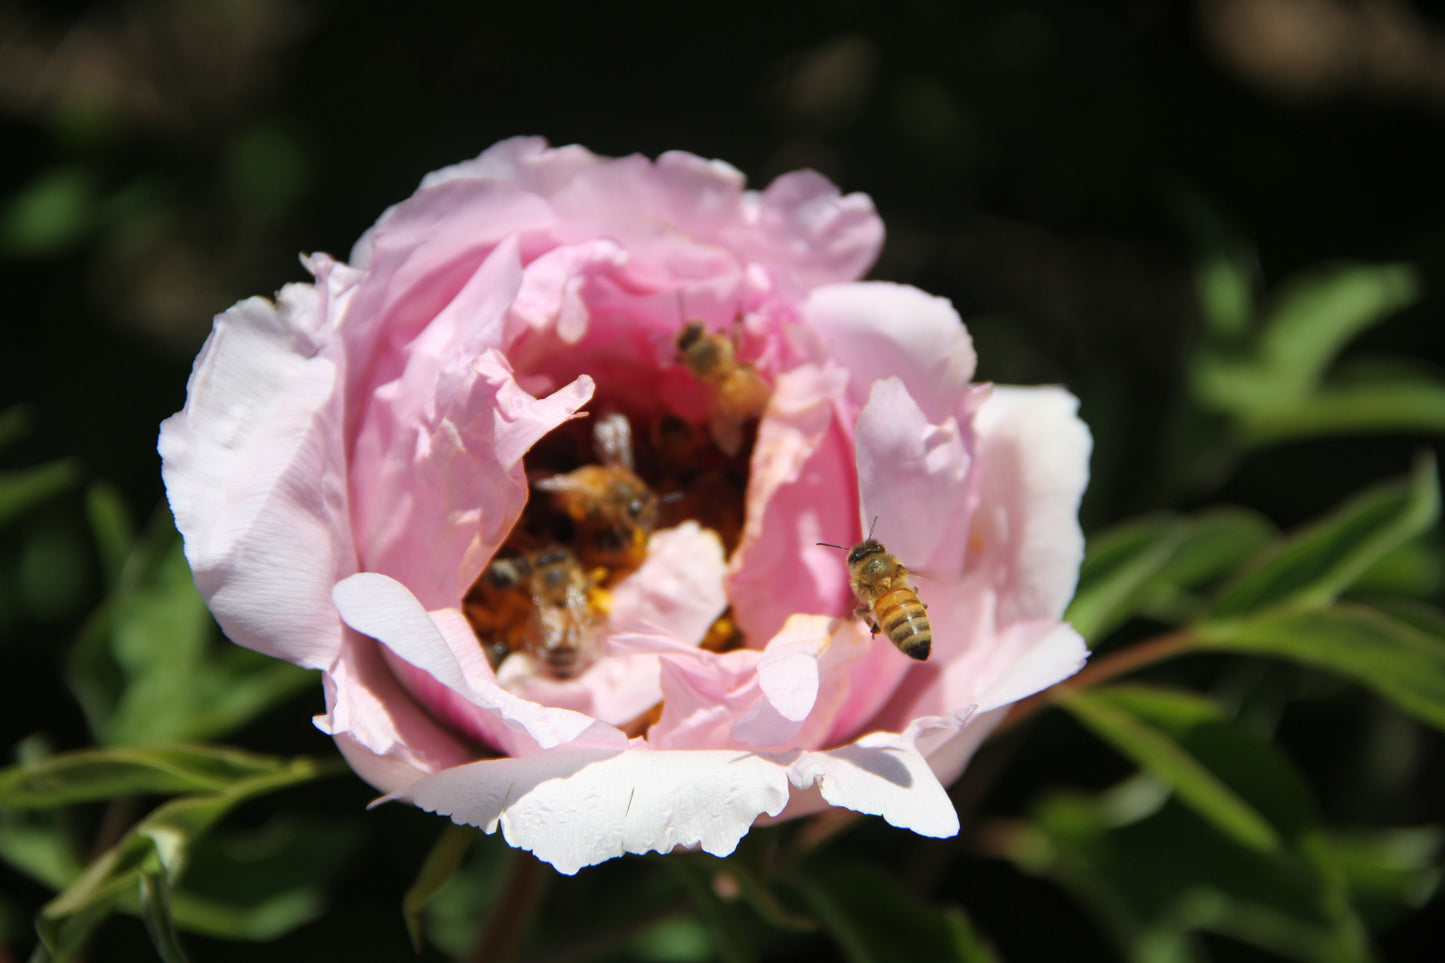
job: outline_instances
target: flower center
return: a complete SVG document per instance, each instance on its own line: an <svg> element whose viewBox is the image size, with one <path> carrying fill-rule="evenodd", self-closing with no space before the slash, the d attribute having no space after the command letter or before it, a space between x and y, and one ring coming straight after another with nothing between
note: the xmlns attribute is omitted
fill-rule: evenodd
<svg viewBox="0 0 1445 963"><path fill-rule="evenodd" d="M538 672L562 680L580 675L598 658L602 631L610 606L609 590L644 565L652 532L691 520L715 532L728 555L736 548L743 528L749 463L759 421L772 390L750 364L736 360L733 339L692 321L676 337L677 363L687 371L701 395L704 422L693 423L656 405L652 410L624 412L608 405L602 382L590 417L575 419L548 434L525 458L526 473L534 492L514 530L464 598L463 609L495 669L506 659L527 658ZM727 610L717 619L700 644L705 648L724 652L747 644Z"/></svg>

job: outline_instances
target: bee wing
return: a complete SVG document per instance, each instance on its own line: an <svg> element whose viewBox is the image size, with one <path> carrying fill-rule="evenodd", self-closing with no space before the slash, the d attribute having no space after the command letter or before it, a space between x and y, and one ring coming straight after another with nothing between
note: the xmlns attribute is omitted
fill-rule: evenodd
<svg viewBox="0 0 1445 963"><path fill-rule="evenodd" d="M594 425L594 446L598 459L605 465L624 468L630 471L634 469L632 432L629 419L623 414L614 412L598 419Z"/></svg>

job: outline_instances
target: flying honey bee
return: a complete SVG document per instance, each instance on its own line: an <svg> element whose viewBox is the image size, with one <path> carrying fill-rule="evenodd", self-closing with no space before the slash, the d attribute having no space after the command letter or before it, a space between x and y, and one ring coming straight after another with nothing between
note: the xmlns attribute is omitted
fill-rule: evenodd
<svg viewBox="0 0 1445 963"><path fill-rule="evenodd" d="M733 340L721 333L709 332L701 321L693 321L685 325L675 341L680 360L704 388L704 404L710 431L717 446L728 456L736 455L744 445L744 426L759 419L767 405L772 390L751 365L737 360Z"/></svg>
<svg viewBox="0 0 1445 963"><path fill-rule="evenodd" d="M903 654L918 661L926 660L931 652L932 632L924 604L911 584L908 570L873 537L871 524L867 538L850 548L830 543L817 544L846 550L851 587L859 603L855 613L866 620L874 636L882 630Z"/></svg>
<svg viewBox="0 0 1445 963"><path fill-rule="evenodd" d="M569 549L560 546L551 546L529 554L496 560L483 573L466 596L462 607L485 646L494 667L511 651L525 651L533 656L557 679L571 678L586 669L596 657L598 612L597 574L589 574Z"/></svg>
<svg viewBox="0 0 1445 963"><path fill-rule="evenodd" d="M599 419L594 430L594 446L601 463L588 465L535 482L534 487L551 494L556 507L571 520L576 532L570 542L583 566L605 569L613 580L638 568L646 556L647 541L658 521L660 499L634 471L630 421L622 414L613 414Z"/></svg>

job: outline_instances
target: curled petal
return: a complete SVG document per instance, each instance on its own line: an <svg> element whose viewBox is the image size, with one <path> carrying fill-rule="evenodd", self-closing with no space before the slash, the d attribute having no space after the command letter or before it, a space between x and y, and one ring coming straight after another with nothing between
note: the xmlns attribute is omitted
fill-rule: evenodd
<svg viewBox="0 0 1445 963"><path fill-rule="evenodd" d="M620 752L600 750L559 750L523 759L503 759L471 763L423 778L398 795L425 809L451 816L456 823L475 825L490 833L500 827L509 844L530 851L565 874L625 853L668 852L678 847L698 847L714 856L728 856L759 815L780 813L788 799L788 771L772 762L743 752L631 750Z"/></svg>
<svg viewBox="0 0 1445 963"><path fill-rule="evenodd" d="M966 498L966 482L971 463L956 421L949 416L940 426L930 423L901 378L894 377L875 382L856 425L857 472L863 526L870 526L873 518L879 519L875 535L906 567L926 573L931 580L955 579L962 570L969 526Z"/></svg>
<svg viewBox="0 0 1445 963"><path fill-rule="evenodd" d="M830 345L830 355L851 373L848 395L857 407L865 405L874 381L899 376L930 423L941 424L952 415L963 424L971 410L967 405L976 358L969 336L951 302L905 285L882 282L827 285L811 292L804 307L804 321Z"/></svg>
<svg viewBox="0 0 1445 963"><path fill-rule="evenodd" d="M806 287L852 281L866 273L876 259L884 238L884 227L869 196L859 193L844 195L827 178L814 171L806 170L787 173L774 180L761 194L749 195L752 215L726 238L731 246L743 252L744 256L775 271L785 269Z"/></svg>
<svg viewBox="0 0 1445 963"><path fill-rule="evenodd" d="M493 684L475 684L455 658L435 622L405 586L378 573L359 573L337 584L332 594L337 609L350 627L377 640L403 662L416 669L452 694L482 711L472 715L493 718L506 727L487 726L481 730L488 741L515 755L576 743L581 746L622 747L627 739L616 729L579 712L545 707L523 700ZM426 693L428 703L446 703L441 691L434 688Z"/></svg>
<svg viewBox="0 0 1445 963"><path fill-rule="evenodd" d="M316 289L295 284L282 291L277 304L256 297L240 303L218 317L188 381L188 406L162 424L158 445L167 492L196 583L229 638L245 646L312 668L327 667L341 648L341 626L326 600L335 581L355 570L356 560L350 530L340 391L342 367L326 339L323 299Z"/></svg>
<svg viewBox="0 0 1445 963"><path fill-rule="evenodd" d="M971 536L983 550L980 566L988 568L999 591L999 621L1004 624L1021 619L1060 617L1073 594L1083 553L1083 536L1077 520L1078 506L1087 481L1091 440L1087 427L1076 417L1077 399L1059 387L997 388L977 417L981 463L986 466L981 482L980 502Z"/></svg>
<svg viewBox="0 0 1445 963"><path fill-rule="evenodd" d="M846 746L823 752L802 752L788 769L791 783L803 791L815 786L828 804L883 817L889 824L927 836L944 837L955 835L959 829L958 815L940 782L908 734L873 732Z"/></svg>

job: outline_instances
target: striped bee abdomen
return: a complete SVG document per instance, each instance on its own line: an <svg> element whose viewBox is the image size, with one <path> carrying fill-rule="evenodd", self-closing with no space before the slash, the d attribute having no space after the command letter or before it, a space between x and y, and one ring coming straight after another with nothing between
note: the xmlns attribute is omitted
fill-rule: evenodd
<svg viewBox="0 0 1445 963"><path fill-rule="evenodd" d="M931 652L932 633L925 609L918 596L910 587L902 586L888 591L877 599L873 607L873 613L877 624L899 650L911 658L918 660L926 660Z"/></svg>

